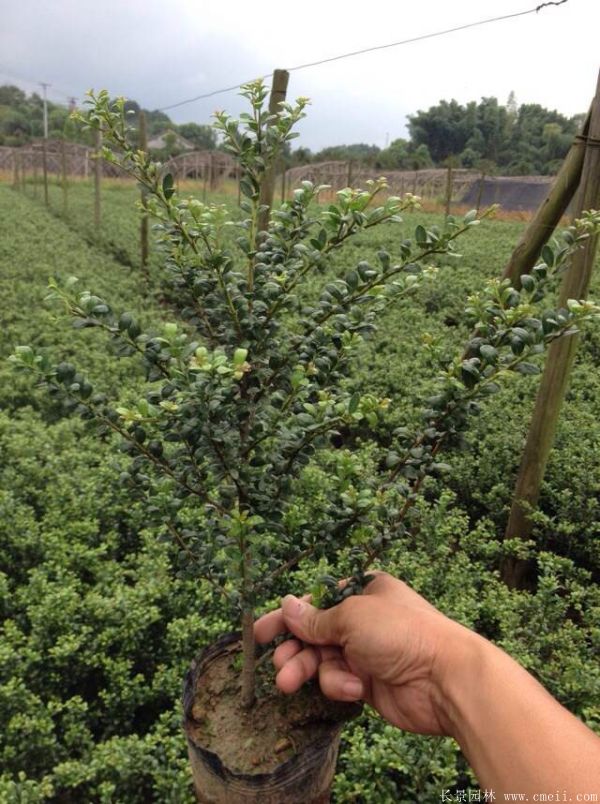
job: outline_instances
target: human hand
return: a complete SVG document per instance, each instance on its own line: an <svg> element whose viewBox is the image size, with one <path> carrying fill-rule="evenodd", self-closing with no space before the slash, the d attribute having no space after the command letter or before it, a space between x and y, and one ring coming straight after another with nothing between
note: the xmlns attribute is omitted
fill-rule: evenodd
<svg viewBox="0 0 600 804"><path fill-rule="evenodd" d="M258 642L267 643L277 636L289 632L297 638L287 640L276 648L272 659L277 670L276 684L284 693L293 693L310 678L317 676L322 692L331 699L346 701L365 700L392 724L416 733L441 735L450 733L449 720L445 713L444 682L449 668L458 658L461 644L476 635L446 617L407 585L386 573L372 573L377 576L366 587L362 595L352 596L329 610L319 610L311 605L307 597L300 600L288 594L283 600L281 608L265 615L255 622L255 635Z"/></svg>

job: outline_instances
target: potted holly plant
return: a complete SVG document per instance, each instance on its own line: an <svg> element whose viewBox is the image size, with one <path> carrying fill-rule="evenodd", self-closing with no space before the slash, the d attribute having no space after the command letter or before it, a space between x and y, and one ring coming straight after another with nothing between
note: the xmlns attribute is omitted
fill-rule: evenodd
<svg viewBox="0 0 600 804"><path fill-rule="evenodd" d="M373 332L378 318L389 305L406 303L431 273L436 256L452 254L456 238L481 221L474 211L459 220L448 216L444 228L417 226L412 238L401 236L402 213L418 205L415 196L387 196L385 181L368 182L364 189L343 189L328 207L318 204L320 187L304 181L290 200L271 212L267 230L260 231L262 183L305 113L306 99L281 104L278 114L266 111L266 86L257 81L241 88L250 108L236 121L222 111L215 116L223 147L238 160L241 171L242 212L176 193L173 177L132 144L123 99L111 101L107 92L91 93L84 123L103 132L102 156L136 179L144 190L144 212L154 218L161 263L160 280L169 318L158 332L145 332L136 318L89 291L78 290L75 279L51 281L51 296L63 302L75 325L102 331L115 357L138 356L145 369L146 389L133 404L111 403L71 363L51 361L28 346L18 346L12 359L17 367L35 372L46 389L68 408L94 423L100 434L117 433L132 458L120 481L147 503L147 510L179 546L181 570L211 586L240 626L194 660L184 691L184 721L198 800L225 802L300 802L327 801L342 724L357 708L328 702L312 689L284 699L264 677L270 664L257 656L253 633L254 613L287 588L298 564L334 563L341 549L349 582L342 590L334 577L314 577L314 592L321 605L334 605L348 594L360 594L385 549L404 528L406 516L427 478L446 471L438 453L457 442L476 406L511 376L539 371L535 359L553 339L573 333L581 321L599 313L593 303L572 301L567 308L539 313L539 303L576 248L598 226L599 216L588 215L568 230L563 241L545 249L543 258L516 290L508 281L493 281L469 299L465 314L474 331L463 354L441 367L438 391L425 405L421 429L396 428L385 447L373 435L390 401L350 390L347 380L358 345ZM376 470L314 502L310 521L297 515L302 477L336 439L349 438L358 427L363 440L371 440ZM376 259L336 270L331 257L359 234L381 225L399 227L394 254L380 249Z"/></svg>

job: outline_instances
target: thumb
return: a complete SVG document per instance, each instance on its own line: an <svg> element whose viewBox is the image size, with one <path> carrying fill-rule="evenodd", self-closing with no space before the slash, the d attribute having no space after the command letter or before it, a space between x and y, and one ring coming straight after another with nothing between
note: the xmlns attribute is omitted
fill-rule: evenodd
<svg viewBox="0 0 600 804"><path fill-rule="evenodd" d="M323 610L317 609L306 601L299 599L292 595L287 595L282 599L281 606L284 621L288 630L302 641L318 645L341 645L341 634L340 611L339 607Z"/></svg>

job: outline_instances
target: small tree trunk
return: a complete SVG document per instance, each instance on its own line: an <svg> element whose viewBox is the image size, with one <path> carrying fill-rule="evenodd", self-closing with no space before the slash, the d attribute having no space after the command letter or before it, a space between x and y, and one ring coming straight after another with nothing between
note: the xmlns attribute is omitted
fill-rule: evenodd
<svg viewBox="0 0 600 804"><path fill-rule="evenodd" d="M254 627L254 614L252 609L242 611L242 645L243 657L241 695L241 703L244 708L251 708L255 700L255 650Z"/></svg>

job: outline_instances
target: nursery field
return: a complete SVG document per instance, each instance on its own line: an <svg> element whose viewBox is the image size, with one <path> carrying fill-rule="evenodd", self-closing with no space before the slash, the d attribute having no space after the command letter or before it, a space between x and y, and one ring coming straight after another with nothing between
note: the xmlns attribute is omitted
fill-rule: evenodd
<svg viewBox="0 0 600 804"><path fill-rule="evenodd" d="M17 345L30 344L85 371L97 388L126 404L142 385L142 371L133 357L114 362L103 339L92 329L73 330L57 303L46 301L48 277L77 275L81 285L132 313L146 326L160 328L169 318L169 305L157 291L160 255L153 249L150 262L154 292L147 294L139 264L139 217L134 205L139 193L132 185L115 183L103 189L101 230L94 232L92 186L82 183L70 187L66 214L59 187L51 187L51 208L0 183L0 615L0 804L51 802L63 804L191 804L194 800L181 724L181 684L190 661L199 649L235 626L209 585L180 574L178 551L118 480L128 459L112 438L97 439L82 420L68 415L26 375L15 373L7 359ZM600 733L600 322L591 323L584 332L545 481L531 542L517 545L501 540L539 377L521 377L486 402L460 449L445 453L449 476L431 481L411 515L410 526L386 553L385 568L408 582L444 612L499 644L533 673L567 707ZM435 272L412 298L386 310L378 331L362 345L350 381L352 389L390 399L385 414L369 434L386 444L394 427L419 423L425 399L435 391L439 362L460 352L469 332L463 313L466 301L488 278L499 276L524 224L491 219L466 233L459 243L460 260L437 259ZM367 711L345 729L334 789L334 801L384 804L440 801L441 791L477 787L453 740L403 734ZM344 459L352 451L366 467L373 458L360 433L328 448L303 478L297 519L310 519L313 500L343 481ZM404 222L361 234L335 255L335 266L348 269L385 247L392 255L417 224L442 223L442 217L409 211ZM502 557L516 552L534 559L537 578L528 590L510 591L499 578ZM302 592L313 580L314 566L301 566L281 577L272 605L287 591ZM598 265L591 298L600 299L600 269ZM334 561L318 569L338 575Z"/></svg>

